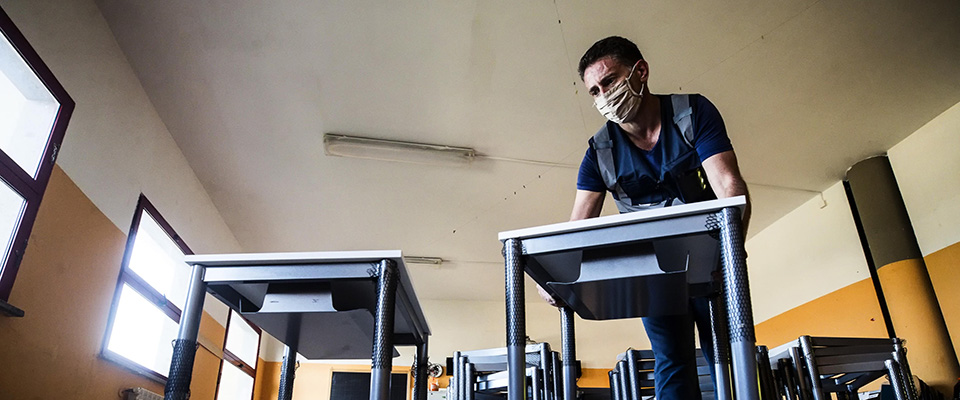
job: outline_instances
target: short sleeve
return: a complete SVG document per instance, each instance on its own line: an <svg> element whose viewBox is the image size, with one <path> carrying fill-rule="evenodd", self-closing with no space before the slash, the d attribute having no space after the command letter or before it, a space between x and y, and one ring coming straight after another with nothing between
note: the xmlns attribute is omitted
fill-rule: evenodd
<svg viewBox="0 0 960 400"><path fill-rule="evenodd" d="M701 95L696 97L694 112L694 116L696 127L695 132L694 145L699 156L701 162L716 154L734 149L727 134L723 120L717 108L705 97Z"/></svg>
<svg viewBox="0 0 960 400"><path fill-rule="evenodd" d="M599 171L596 153L592 146L589 146L584 156L579 169L577 183L577 189L596 192L605 192L607 188L604 183Z"/></svg>

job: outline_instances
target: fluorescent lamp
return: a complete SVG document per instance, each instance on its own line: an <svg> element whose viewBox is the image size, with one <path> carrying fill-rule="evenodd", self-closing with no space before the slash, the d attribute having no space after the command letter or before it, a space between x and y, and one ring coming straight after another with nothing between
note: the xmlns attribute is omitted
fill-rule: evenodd
<svg viewBox="0 0 960 400"><path fill-rule="evenodd" d="M410 256L404 256L403 258L406 263L413 264L427 264L440 266L443 262L443 259L439 257L432 257Z"/></svg>
<svg viewBox="0 0 960 400"><path fill-rule="evenodd" d="M324 137L324 150L326 155L354 158L421 164L464 166L469 164L474 160L482 158L488 160L534 165L553 168L555 167L577 169L578 165L567 164L544 161L492 156L479 153L473 148L382 139L327 133Z"/></svg>
<svg viewBox="0 0 960 400"><path fill-rule="evenodd" d="M324 151L328 155L355 158L423 164L467 165L477 157L476 151L470 148L400 141L352 136L328 133L324 135Z"/></svg>

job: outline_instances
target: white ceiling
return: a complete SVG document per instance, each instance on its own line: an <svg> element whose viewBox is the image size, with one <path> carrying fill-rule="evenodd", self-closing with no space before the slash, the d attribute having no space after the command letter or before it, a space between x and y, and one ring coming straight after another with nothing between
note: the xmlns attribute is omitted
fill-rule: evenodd
<svg viewBox="0 0 960 400"><path fill-rule="evenodd" d="M702 92L722 111L756 206L751 235L840 179L850 164L889 148L960 99L960 2L954 1L541 1L283 1L259 2L170 0L162 1L98 0L99 6L160 115L237 239L248 251L288 251L402 249L405 254L448 259L441 267L411 265L419 296L432 299L502 299L502 259L496 232L566 220L574 197L576 170L482 160L464 168L404 164L324 156L322 133L336 133L472 147L484 154L578 165L588 139L603 121L582 89L575 68L581 54L595 40L614 34L634 39L651 65L651 88L655 93Z"/></svg>

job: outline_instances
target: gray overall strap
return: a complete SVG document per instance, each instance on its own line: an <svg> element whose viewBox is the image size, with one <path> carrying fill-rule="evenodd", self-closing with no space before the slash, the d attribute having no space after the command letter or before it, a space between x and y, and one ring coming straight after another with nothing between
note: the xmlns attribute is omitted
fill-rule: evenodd
<svg viewBox="0 0 960 400"><path fill-rule="evenodd" d="M673 122L677 125L681 132L684 140L689 147L694 147L693 142L694 137L692 115L693 113L691 105L690 107L689 95L685 94L672 94L671 99L674 113Z"/></svg>
<svg viewBox="0 0 960 400"><path fill-rule="evenodd" d="M628 204L633 204L632 200L625 193L617 182L617 175L613 156L612 152L613 148L613 142L610 138L610 134L605 124L594 136L594 146L597 156L599 170L606 186L617 194L617 201L618 207L621 202Z"/></svg>
<svg viewBox="0 0 960 400"><path fill-rule="evenodd" d="M632 200L622 189L617 181L617 175L613 155L613 142L606 124L593 136L594 146L597 156L599 170L607 188L616 193L615 202L620 212L624 213L662 207L671 205L682 204L678 199L668 199L659 203L634 205ZM690 102L690 96L686 94L673 94L671 98L674 115L673 121L678 127L686 144L694 148L693 141L694 137L692 116L693 112Z"/></svg>

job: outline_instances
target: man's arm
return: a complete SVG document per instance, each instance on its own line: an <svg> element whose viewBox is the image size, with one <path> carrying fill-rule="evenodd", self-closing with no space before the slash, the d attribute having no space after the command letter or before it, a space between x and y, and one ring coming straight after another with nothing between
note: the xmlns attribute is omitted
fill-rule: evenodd
<svg viewBox="0 0 960 400"><path fill-rule="evenodd" d="M577 190L574 204L570 219L571 221L597 217L600 215L602 209L605 192L596 192L584 190Z"/></svg>
<svg viewBox="0 0 960 400"><path fill-rule="evenodd" d="M744 209L743 218L743 228L744 234L746 234L751 212L751 206L747 186L740 173L736 156L733 150L729 150L711 156L702 162L702 165L709 181L717 197L722 198L732 197L742 195L747 196L747 202Z"/></svg>

